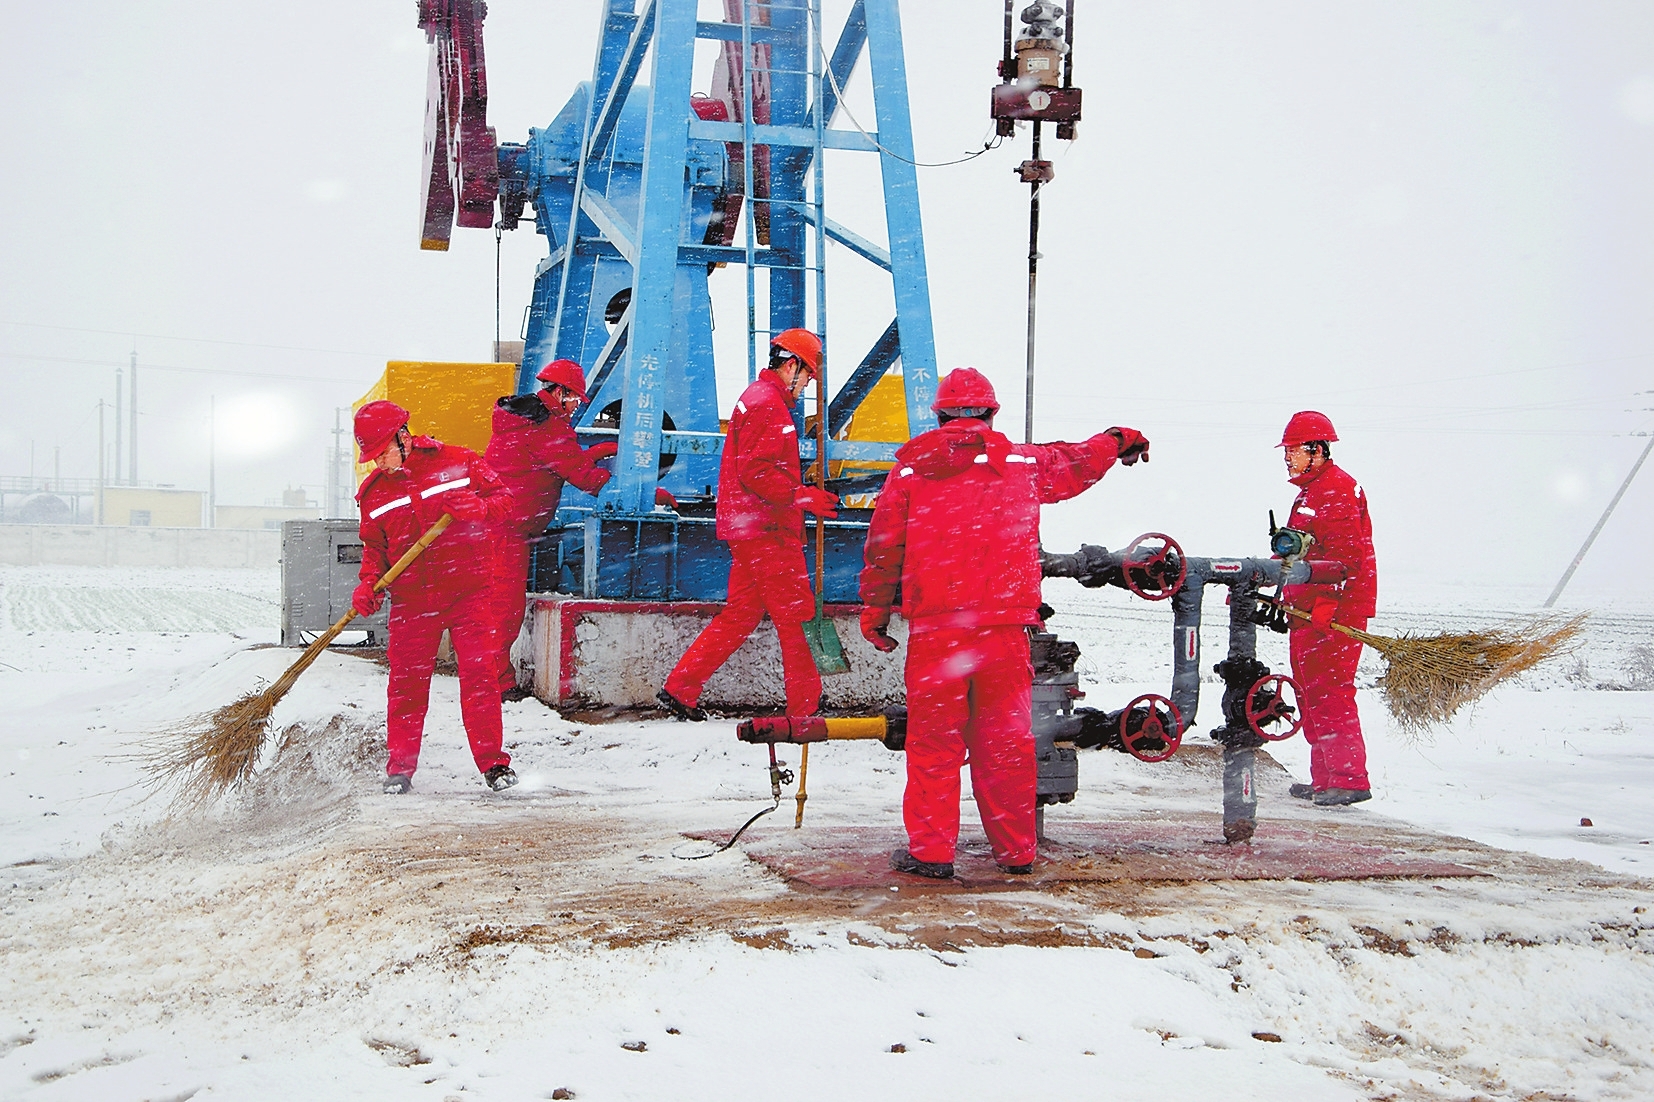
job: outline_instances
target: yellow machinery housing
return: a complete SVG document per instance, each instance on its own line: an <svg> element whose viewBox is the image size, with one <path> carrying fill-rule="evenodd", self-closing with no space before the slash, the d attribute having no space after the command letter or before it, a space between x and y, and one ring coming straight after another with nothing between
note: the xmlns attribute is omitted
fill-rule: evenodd
<svg viewBox="0 0 1654 1102"><path fill-rule="evenodd" d="M410 412L409 428L415 435L426 435L482 453L486 448L491 435L492 411L498 397L515 393L516 364L390 361L378 381L353 405L353 411L370 401L391 400ZM358 482L370 467L357 465Z"/></svg>

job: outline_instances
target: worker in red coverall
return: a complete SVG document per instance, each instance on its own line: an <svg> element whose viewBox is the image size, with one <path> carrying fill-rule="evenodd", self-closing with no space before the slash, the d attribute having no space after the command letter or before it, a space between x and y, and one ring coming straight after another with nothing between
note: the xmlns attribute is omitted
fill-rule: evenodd
<svg viewBox="0 0 1654 1102"><path fill-rule="evenodd" d="M497 681L489 565L496 528L512 509L509 496L482 458L470 450L409 433L407 410L389 401L373 401L356 412L354 426L361 462L375 465L357 492L363 552L353 607L364 617L377 611L384 596L373 585L445 512L453 522L392 582L388 648L387 775L383 790L393 795L408 792L417 765L434 666L442 632L449 631L458 665L462 717L476 764L490 790L500 791L518 781L502 745L502 718Z"/></svg>
<svg viewBox="0 0 1654 1102"><path fill-rule="evenodd" d="M802 626L816 612L803 555L803 511L829 518L836 516L837 495L802 484L797 433L791 412L810 381L818 375L822 346L813 332L796 328L778 333L771 342L769 367L741 394L731 415L720 462L715 535L729 545L732 558L726 605L693 642L666 679L656 699L680 719L703 720L705 715L698 705L706 682L748 637L767 612L775 625L782 655L787 715L812 715L819 711L822 683Z"/></svg>
<svg viewBox="0 0 1654 1102"><path fill-rule="evenodd" d="M1134 429L1115 427L1078 444L1017 445L991 427L999 406L989 381L972 368L959 368L942 379L933 407L941 425L903 444L878 498L865 547L860 585L862 634L881 652L897 647L887 629L897 598L907 626L907 784L902 807L909 843L891 856L898 871L940 879L951 877L959 827L960 768L969 760L973 793L997 864L1008 874L1031 873L1036 853L1036 760L1031 724L1031 663L1029 629L1038 625L1041 600L1039 533L1040 504L1071 498L1097 482L1118 459L1128 465L1148 458L1149 441Z"/></svg>
<svg viewBox="0 0 1654 1102"><path fill-rule="evenodd" d="M587 494L594 494L610 479L610 471L597 464L616 453L617 443L607 440L582 450L571 422L575 412L587 399L586 382L580 365L562 358L546 365L535 377L545 385L538 393L500 397L493 411L492 435L485 454L486 461L509 492L513 506L500 525L493 558L493 610L497 652L497 679L502 701L523 700L531 691L519 687L510 652L522 629L525 609L530 542L543 534L559 503L565 480Z"/></svg>
<svg viewBox="0 0 1654 1102"><path fill-rule="evenodd" d="M1300 688L1304 735L1310 747L1311 784L1293 784L1291 794L1324 806L1347 805L1371 799L1365 750L1353 682L1363 644L1331 629L1332 622L1362 631L1376 609L1377 572L1367 500L1360 484L1331 460L1330 443L1338 439L1330 419L1316 411L1302 411L1292 416L1281 439L1289 481L1300 489L1286 524L1312 536L1308 557L1343 564L1347 575L1342 583L1286 586L1281 595L1286 604L1311 613L1311 620L1291 619L1289 645L1293 675Z"/></svg>

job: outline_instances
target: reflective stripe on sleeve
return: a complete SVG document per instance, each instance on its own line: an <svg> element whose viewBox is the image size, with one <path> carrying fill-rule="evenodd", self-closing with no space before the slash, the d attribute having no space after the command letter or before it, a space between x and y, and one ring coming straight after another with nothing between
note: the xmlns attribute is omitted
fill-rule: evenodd
<svg viewBox="0 0 1654 1102"><path fill-rule="evenodd" d="M469 486L471 480L468 477L437 484L422 491L419 496L423 499L448 491Z"/></svg>
<svg viewBox="0 0 1654 1102"><path fill-rule="evenodd" d="M404 496L393 500L369 512L369 519L376 519L383 514L387 512L402 506L411 505L412 499L410 496Z"/></svg>

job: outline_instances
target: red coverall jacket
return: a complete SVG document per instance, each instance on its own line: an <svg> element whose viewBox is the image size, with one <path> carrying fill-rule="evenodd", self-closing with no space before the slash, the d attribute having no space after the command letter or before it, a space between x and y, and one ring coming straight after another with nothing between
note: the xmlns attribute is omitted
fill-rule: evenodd
<svg viewBox="0 0 1654 1102"><path fill-rule="evenodd" d="M779 536L803 546L803 513L792 501L802 484L797 432L791 415L792 405L787 391L776 371L765 369L737 400L730 419L720 462L716 519L716 538L730 543Z"/></svg>
<svg viewBox="0 0 1654 1102"><path fill-rule="evenodd" d="M1376 610L1377 572L1367 500L1361 486L1345 471L1328 461L1289 480L1300 488L1286 525L1309 533L1315 540L1307 555L1311 559L1337 561L1346 567L1347 575L1344 583L1289 586L1282 595L1288 603L1309 612L1318 598L1338 601L1337 622L1354 626L1371 618Z"/></svg>
<svg viewBox="0 0 1654 1102"><path fill-rule="evenodd" d="M487 521L454 521L391 585L392 601L417 601L427 595L446 595L489 586L492 551L492 526L504 520L513 507L510 496L487 464L474 452L424 436L414 436L404 465L395 471L372 470L357 492L364 549L358 577L367 582L375 582L444 512L443 493L466 488L485 502Z"/></svg>
<svg viewBox="0 0 1654 1102"><path fill-rule="evenodd" d="M610 472L596 464L579 445L569 417L536 394L501 397L492 412L492 434L484 458L512 497L513 505L506 524L526 539L540 536L557 508L565 480L587 494L594 494L609 480Z"/></svg>
<svg viewBox="0 0 1654 1102"><path fill-rule="evenodd" d="M892 607L900 586L900 610L913 632L936 627L1037 624L1041 593L1039 554L1039 506L1073 497L1099 480L1116 461L1117 443L1102 433L1081 444L1017 445L979 420L961 419L916 437L896 452L896 464L880 493L865 546L859 594L865 605Z"/></svg>
<svg viewBox="0 0 1654 1102"><path fill-rule="evenodd" d="M1037 770L1031 726L1031 667L1027 626L1037 624L1041 577L1039 558L1039 505L1072 497L1099 480L1117 459L1117 441L1103 434L1081 444L1017 445L979 420L961 418L916 438L897 451L897 462L880 493L865 548L859 595L866 605L890 608L900 587L902 615L910 623L905 677L909 713L903 815L912 856L924 862L951 863L959 829L959 770L968 758L976 804L995 859L1006 865L1022 865L1035 859Z"/></svg>

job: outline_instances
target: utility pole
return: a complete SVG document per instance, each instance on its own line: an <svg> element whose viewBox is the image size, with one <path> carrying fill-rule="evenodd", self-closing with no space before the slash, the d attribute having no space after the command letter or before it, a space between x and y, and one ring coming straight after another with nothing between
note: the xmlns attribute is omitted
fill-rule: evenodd
<svg viewBox="0 0 1654 1102"><path fill-rule="evenodd" d="M122 369L117 368L115 372L114 439L113 481L117 485L122 484L123 458L124 382Z"/></svg>
<svg viewBox="0 0 1654 1102"><path fill-rule="evenodd" d="M1654 449L1654 434L1651 434L1650 442L1645 448L1559 581L1544 603L1543 608L1551 608L1558 598L1607 522L1646 459Z"/></svg>
<svg viewBox="0 0 1654 1102"><path fill-rule="evenodd" d="M100 398L98 402L99 431L98 440L98 459L94 524L100 525L104 523L104 496L106 469L105 444L105 401Z"/></svg>
<svg viewBox="0 0 1654 1102"><path fill-rule="evenodd" d="M131 484L136 486L138 481L138 412L138 374L135 347L131 354L130 365L130 386L129 435L130 454L129 471Z"/></svg>
<svg viewBox="0 0 1654 1102"><path fill-rule="evenodd" d="M335 411L334 446L330 468L330 489L328 505L328 515L334 519L348 516L345 502L348 495L349 484L346 453L342 444L342 438L345 434L342 424L342 408L337 406Z"/></svg>

